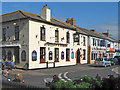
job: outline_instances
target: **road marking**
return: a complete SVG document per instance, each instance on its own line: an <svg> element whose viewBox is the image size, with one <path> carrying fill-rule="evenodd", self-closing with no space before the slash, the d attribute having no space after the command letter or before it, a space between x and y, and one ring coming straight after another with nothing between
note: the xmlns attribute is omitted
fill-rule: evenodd
<svg viewBox="0 0 120 90"><path fill-rule="evenodd" d="M68 72L65 72L63 76L65 77L63 78L65 78L69 81L73 81L71 79L67 77Z"/></svg>
<svg viewBox="0 0 120 90"><path fill-rule="evenodd" d="M65 82L68 82L65 80L61 77L62 73L61 73L58 75L59 79L60 79Z"/></svg>

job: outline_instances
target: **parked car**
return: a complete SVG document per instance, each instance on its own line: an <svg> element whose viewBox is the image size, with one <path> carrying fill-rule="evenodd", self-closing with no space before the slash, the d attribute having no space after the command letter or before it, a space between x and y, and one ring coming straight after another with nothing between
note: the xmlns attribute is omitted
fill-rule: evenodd
<svg viewBox="0 0 120 90"><path fill-rule="evenodd" d="M116 63L114 59L112 58L107 59L110 61L111 61L111 65L115 65Z"/></svg>
<svg viewBox="0 0 120 90"><path fill-rule="evenodd" d="M95 61L95 65L98 66L105 66L103 67L111 66L111 61L109 61L107 57L100 57L102 58L97 58Z"/></svg>
<svg viewBox="0 0 120 90"><path fill-rule="evenodd" d="M115 55L114 60L116 63L116 64L120 64L120 56L116 56Z"/></svg>

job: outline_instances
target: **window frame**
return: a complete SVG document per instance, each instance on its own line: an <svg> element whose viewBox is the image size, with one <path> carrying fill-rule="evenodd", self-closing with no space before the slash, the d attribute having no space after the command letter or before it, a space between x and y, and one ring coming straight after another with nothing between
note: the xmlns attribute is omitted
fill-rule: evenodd
<svg viewBox="0 0 120 90"><path fill-rule="evenodd" d="M24 49L21 53L21 59L22 61L26 61L26 51ZM24 59L22 58L25 57Z"/></svg>
<svg viewBox="0 0 120 90"><path fill-rule="evenodd" d="M49 51L49 60L53 60L53 55L52 51Z"/></svg>
<svg viewBox="0 0 120 90"><path fill-rule="evenodd" d="M46 61L46 47L40 47L40 63L45 63ZM43 57L44 57L44 58L43 59Z"/></svg>
<svg viewBox="0 0 120 90"><path fill-rule="evenodd" d="M86 46L86 39L87 38L83 37L83 46Z"/></svg>
<svg viewBox="0 0 120 90"><path fill-rule="evenodd" d="M59 33L58 29L56 30L55 31L55 42L59 42Z"/></svg>
<svg viewBox="0 0 120 90"><path fill-rule="evenodd" d="M83 49L83 60L86 60L86 51L87 50Z"/></svg>
<svg viewBox="0 0 120 90"><path fill-rule="evenodd" d="M64 60L64 52L62 50L61 55L61 60Z"/></svg>
<svg viewBox="0 0 120 90"><path fill-rule="evenodd" d="M70 61L70 49L68 47L66 50L66 61Z"/></svg>
<svg viewBox="0 0 120 90"><path fill-rule="evenodd" d="M19 40L19 26L15 26L15 30L14 35L15 40Z"/></svg>
<svg viewBox="0 0 120 90"><path fill-rule="evenodd" d="M6 41L6 28L3 28L2 31L2 41Z"/></svg>
<svg viewBox="0 0 120 90"><path fill-rule="evenodd" d="M46 39L46 35L45 31L46 31L44 26L42 27L40 27L40 39L41 41L45 41Z"/></svg>
<svg viewBox="0 0 120 90"><path fill-rule="evenodd" d="M37 60L37 52L35 51L36 50L32 51L32 61L38 61ZM33 53L35 53L36 57L36 59L34 60L33 59ZM34 57L35 57L35 56L34 55Z"/></svg>
<svg viewBox="0 0 120 90"><path fill-rule="evenodd" d="M9 50L7 54L8 57L7 58L8 61L11 61L12 59L12 52Z"/></svg>
<svg viewBox="0 0 120 90"><path fill-rule="evenodd" d="M68 32L66 32L66 43L70 43L70 33Z"/></svg>
<svg viewBox="0 0 120 90"><path fill-rule="evenodd" d="M72 51L71 54L71 59L74 59L74 51Z"/></svg>
<svg viewBox="0 0 120 90"><path fill-rule="evenodd" d="M59 48L55 48L55 62L59 62ZM57 57L58 57L58 58L57 59Z"/></svg>

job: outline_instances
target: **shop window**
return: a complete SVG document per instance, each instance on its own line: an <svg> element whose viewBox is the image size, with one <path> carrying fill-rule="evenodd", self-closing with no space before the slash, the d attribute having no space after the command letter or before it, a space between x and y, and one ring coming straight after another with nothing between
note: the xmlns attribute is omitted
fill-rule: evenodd
<svg viewBox="0 0 120 90"><path fill-rule="evenodd" d="M70 43L70 33L68 31L66 34L67 43Z"/></svg>
<svg viewBox="0 0 120 90"><path fill-rule="evenodd" d="M61 58L63 61L64 57L64 52L62 50L61 54Z"/></svg>
<svg viewBox="0 0 120 90"><path fill-rule="evenodd" d="M8 59L9 61L12 60L12 52L10 51L8 51Z"/></svg>
<svg viewBox="0 0 120 90"><path fill-rule="evenodd" d="M66 49L66 61L70 61L70 49Z"/></svg>
<svg viewBox="0 0 120 90"><path fill-rule="evenodd" d="M55 42L59 42L59 31L57 30L55 30Z"/></svg>
<svg viewBox="0 0 120 90"><path fill-rule="evenodd" d="M49 54L49 60L52 60L53 54L52 56L52 51L50 51Z"/></svg>
<svg viewBox="0 0 120 90"><path fill-rule="evenodd" d="M38 52L34 51L32 53L32 61L36 61L37 59L37 53Z"/></svg>
<svg viewBox="0 0 120 90"><path fill-rule="evenodd" d="M26 61L26 53L24 49L21 54L21 59L22 61Z"/></svg>
<svg viewBox="0 0 120 90"><path fill-rule="evenodd" d="M46 57L45 47L40 47L40 63L45 63L45 55Z"/></svg>
<svg viewBox="0 0 120 90"><path fill-rule="evenodd" d="M44 41L45 39L45 28L43 27L39 28L41 29L40 33L41 31L41 40Z"/></svg>
<svg viewBox="0 0 120 90"><path fill-rule="evenodd" d="M3 28L2 34L3 32L2 36L2 40L5 41L6 41L6 28Z"/></svg>
<svg viewBox="0 0 120 90"><path fill-rule="evenodd" d="M19 40L19 26L15 26L15 40Z"/></svg>
<svg viewBox="0 0 120 90"><path fill-rule="evenodd" d="M87 59L86 58L86 52L87 51L83 50L83 60Z"/></svg>
<svg viewBox="0 0 120 90"><path fill-rule="evenodd" d="M74 52L72 50L71 57L73 60L74 58Z"/></svg>

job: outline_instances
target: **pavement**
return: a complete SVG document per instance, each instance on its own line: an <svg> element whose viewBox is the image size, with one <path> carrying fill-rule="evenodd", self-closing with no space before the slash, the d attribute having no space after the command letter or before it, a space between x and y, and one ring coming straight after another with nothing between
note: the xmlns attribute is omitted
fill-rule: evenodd
<svg viewBox="0 0 120 90"><path fill-rule="evenodd" d="M84 65L80 65L70 66L65 67L51 68L46 69L30 70L26 71L18 69L11 70L10 69L9 74L10 72L9 77L13 79L15 74L18 73L22 73L23 77L23 81L24 80L26 84L34 86L44 87L42 88L46 87L45 84L44 80L47 78L51 78L54 76L52 75L57 75L59 78L60 79L66 82L67 81L72 81L79 77L84 75L88 75L94 77L98 74L103 78L108 76L108 74L111 74L115 76L116 78L118 75L119 74L115 72L117 72L116 68L120 66L117 65L109 67L96 67L92 65L88 64Z"/></svg>

